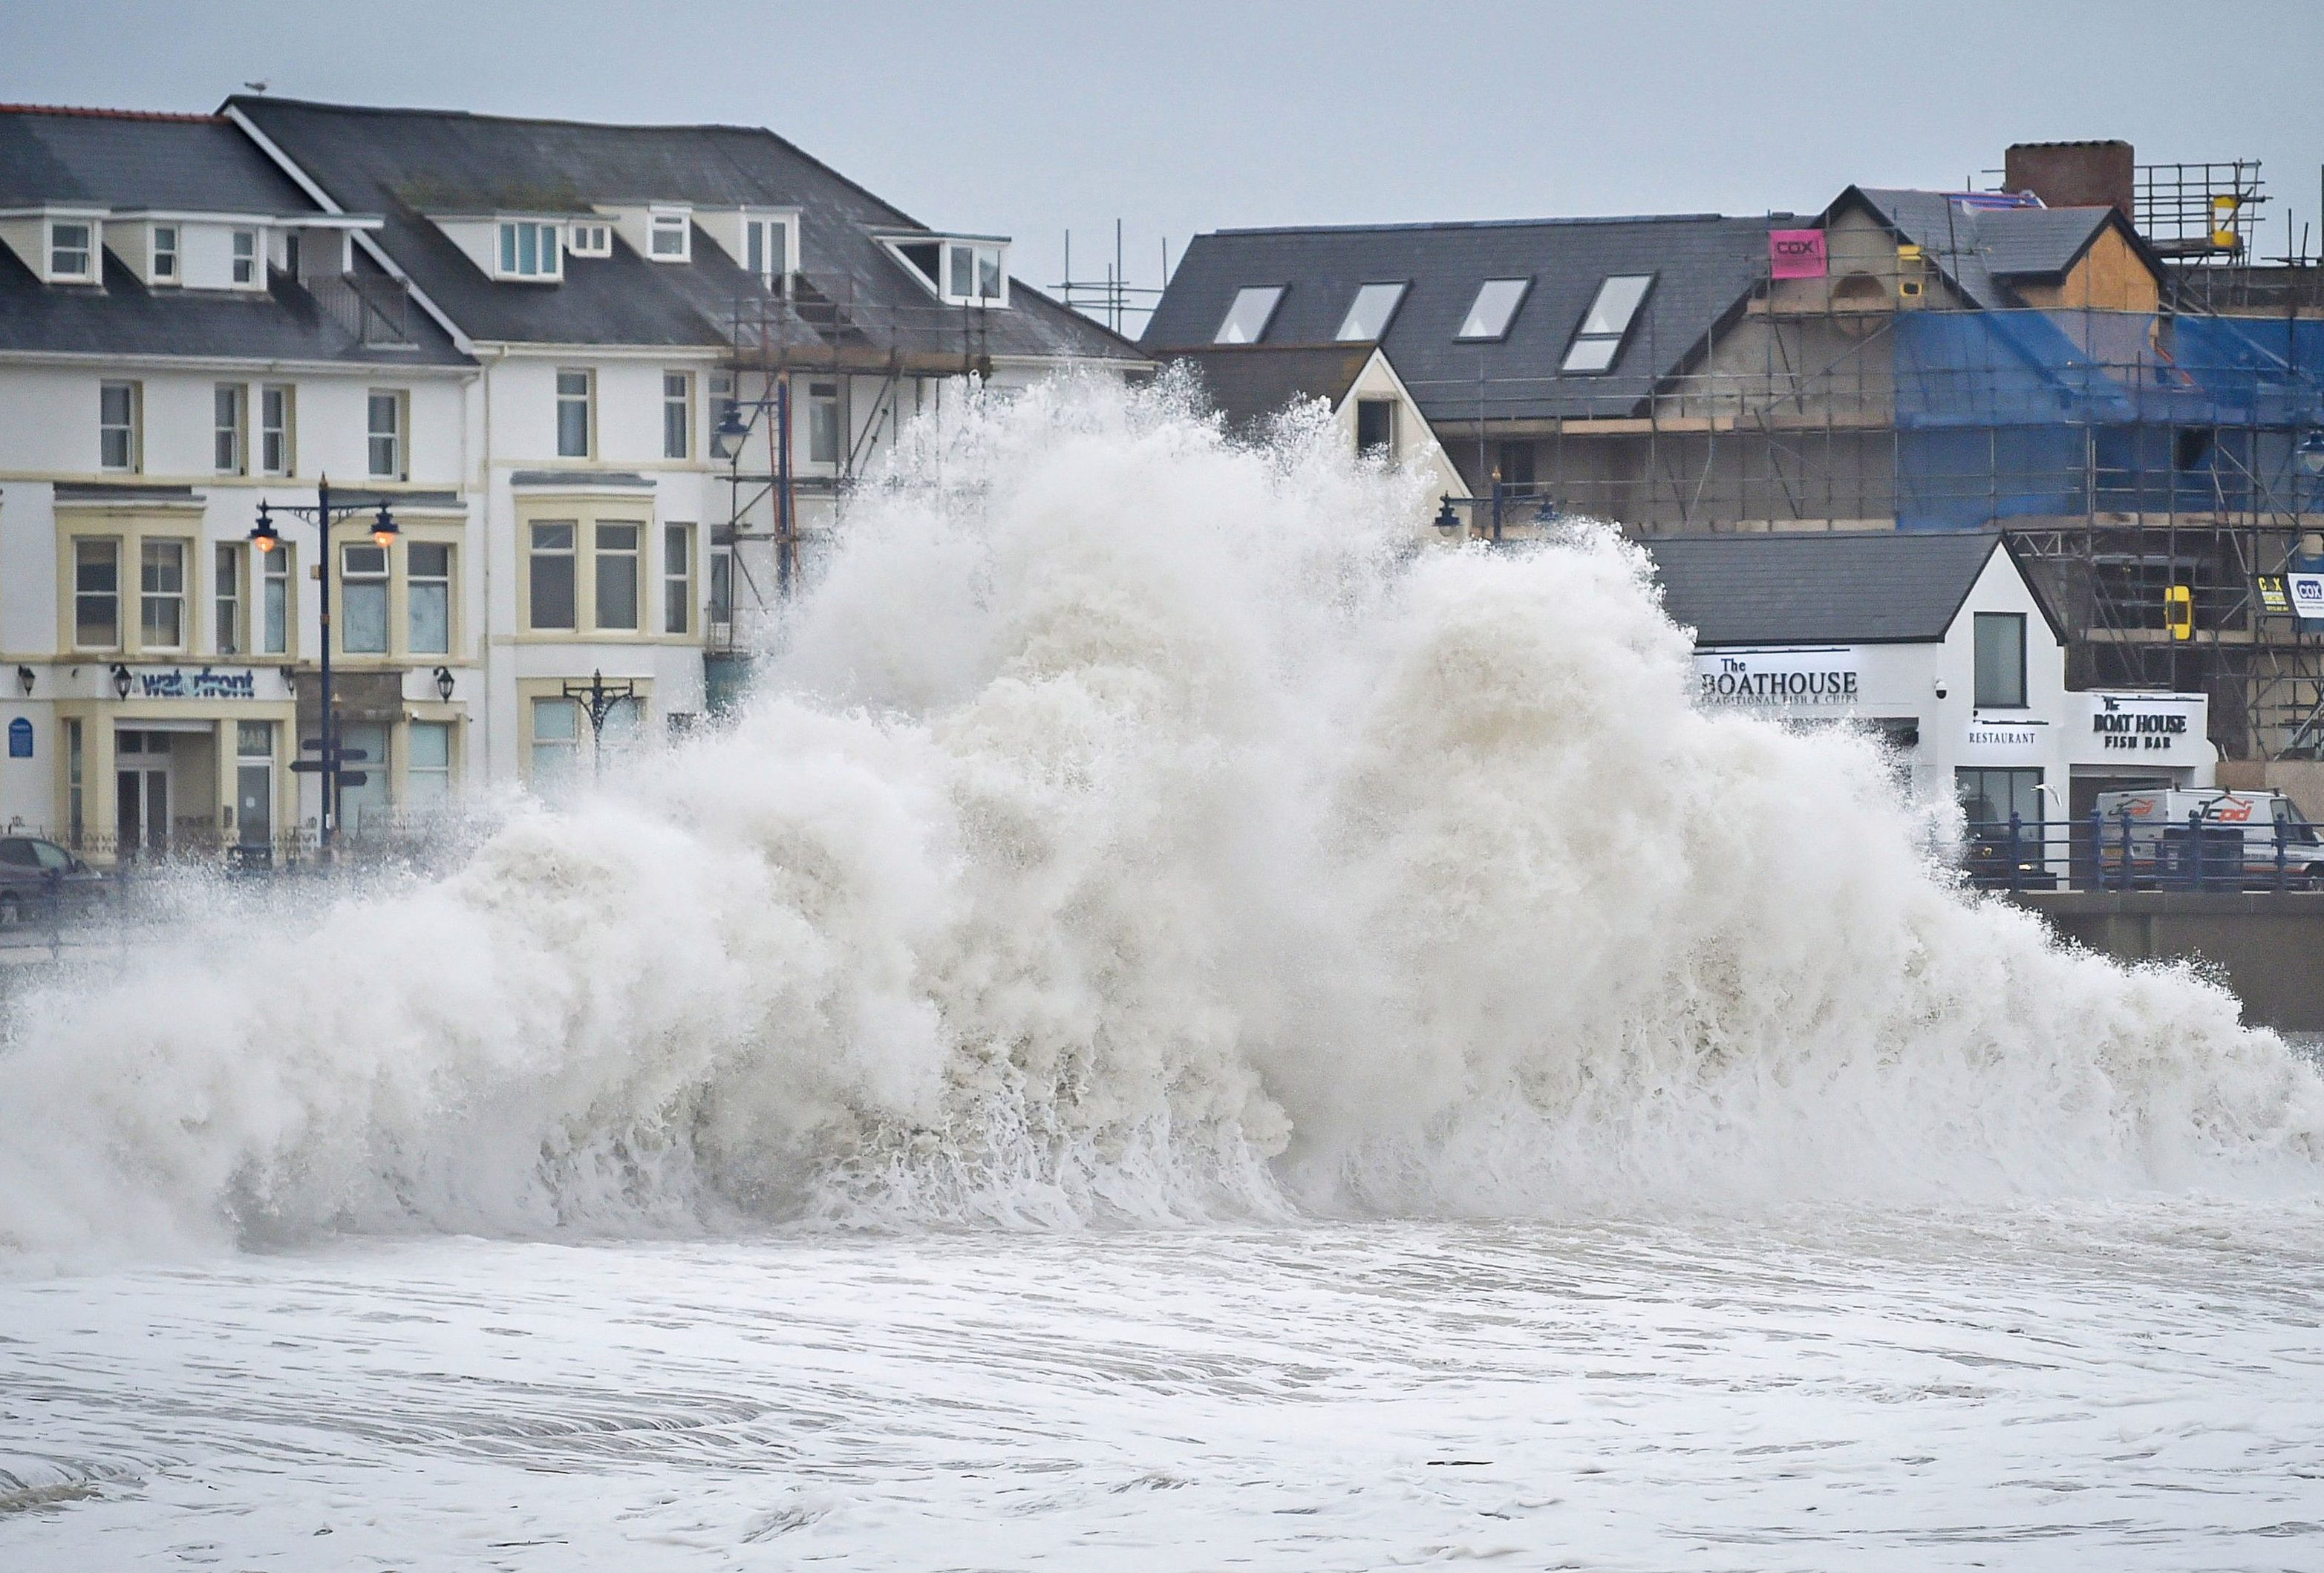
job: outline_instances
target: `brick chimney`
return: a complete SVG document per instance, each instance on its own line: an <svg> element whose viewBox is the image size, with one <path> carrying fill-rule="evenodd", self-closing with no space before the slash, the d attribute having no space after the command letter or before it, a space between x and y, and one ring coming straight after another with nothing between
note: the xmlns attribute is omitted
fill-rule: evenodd
<svg viewBox="0 0 2324 1573"><path fill-rule="evenodd" d="M2134 146L2123 141L2083 141L2013 144L2006 151L2004 189L2014 193L2030 191L2049 207L2115 206L2126 220L2135 221L2135 179Z"/></svg>

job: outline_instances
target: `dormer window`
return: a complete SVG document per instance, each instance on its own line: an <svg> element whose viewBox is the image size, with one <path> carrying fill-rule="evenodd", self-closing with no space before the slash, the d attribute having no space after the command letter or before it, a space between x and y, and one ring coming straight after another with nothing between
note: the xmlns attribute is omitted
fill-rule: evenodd
<svg viewBox="0 0 2324 1573"><path fill-rule="evenodd" d="M49 278L51 282L95 282L95 229L89 221L51 221L48 226Z"/></svg>
<svg viewBox="0 0 2324 1573"><path fill-rule="evenodd" d="M889 251L945 304L1003 308L1008 303L1009 279L1006 265L1006 241L965 237L891 235L881 237Z"/></svg>
<svg viewBox="0 0 2324 1573"><path fill-rule="evenodd" d="M504 279L555 281L561 276L561 255L558 224L530 220L502 220L498 226L499 275Z"/></svg>
<svg viewBox="0 0 2324 1573"><path fill-rule="evenodd" d="M576 223L568 227L567 246L571 255L580 257L607 257L611 255L612 225L603 223Z"/></svg>
<svg viewBox="0 0 2324 1573"><path fill-rule="evenodd" d="M789 273L790 226L787 219L744 216L742 225L744 255L742 260L747 271L770 284Z"/></svg>
<svg viewBox="0 0 2324 1573"><path fill-rule="evenodd" d="M690 261L690 216L687 213L655 211L650 216L650 254L655 261L672 262Z"/></svg>
<svg viewBox="0 0 2324 1573"><path fill-rule="evenodd" d="M231 279L234 285L239 287L253 287L257 281L258 234L254 229L235 229L231 236Z"/></svg>
<svg viewBox="0 0 2324 1573"><path fill-rule="evenodd" d="M1001 246L986 244L954 243L945 246L945 278L943 296L948 303L997 306L1004 303L1004 274Z"/></svg>
<svg viewBox="0 0 2324 1573"><path fill-rule="evenodd" d="M173 284L180 281L180 227L175 225L156 224L152 228L150 259L151 281L157 284Z"/></svg>

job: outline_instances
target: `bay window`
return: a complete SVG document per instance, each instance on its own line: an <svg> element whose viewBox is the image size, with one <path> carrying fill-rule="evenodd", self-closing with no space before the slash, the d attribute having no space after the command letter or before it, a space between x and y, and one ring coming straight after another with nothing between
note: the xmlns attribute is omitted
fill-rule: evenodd
<svg viewBox="0 0 2324 1573"><path fill-rule="evenodd" d="M530 528L528 626L534 630L569 631L575 630L576 607L576 523L568 521L533 522Z"/></svg>
<svg viewBox="0 0 2324 1573"><path fill-rule="evenodd" d="M121 540L109 538L75 538L74 543L74 644L78 649L117 649L121 642L119 595Z"/></svg>
<svg viewBox="0 0 2324 1573"><path fill-rule="evenodd" d="M640 581L641 526L634 523L600 523L595 527L595 626L600 630L631 631L639 629Z"/></svg>
<svg viewBox="0 0 2324 1573"><path fill-rule="evenodd" d="M406 547L409 650L414 654L442 655L450 652L451 546L439 542L411 541Z"/></svg>
<svg viewBox="0 0 2324 1573"><path fill-rule="evenodd" d="M340 636L342 650L352 655L385 655L389 649L389 568L387 549L371 542L342 546Z"/></svg>
<svg viewBox="0 0 2324 1573"><path fill-rule="evenodd" d="M184 648L187 543L181 540L146 538L141 544L141 614L140 633L142 647L148 650L175 650Z"/></svg>

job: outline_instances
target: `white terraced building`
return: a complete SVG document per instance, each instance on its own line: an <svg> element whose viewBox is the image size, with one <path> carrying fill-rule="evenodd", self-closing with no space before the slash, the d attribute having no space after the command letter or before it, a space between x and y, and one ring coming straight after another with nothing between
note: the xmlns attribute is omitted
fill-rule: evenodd
<svg viewBox="0 0 2324 1573"><path fill-rule="evenodd" d="M13 668L0 817L75 843L93 857L229 847L289 851L312 836L321 798L315 776L290 767L319 729L318 537L285 516L281 553L250 550L257 504L312 504L326 475L342 499L390 505L401 529L384 547L353 522L333 537L335 717L364 780L342 791L341 829L358 841L491 781L549 791L587 767L592 733L569 689L598 674L630 695L608 716L609 742L655 738L702 716L752 614L828 532L852 480L912 421L976 381L1019 386L1067 365L1128 373L1148 364L1128 343L1009 277L1006 239L931 231L761 129L592 125L242 97L208 117L31 109L0 111L0 639Z"/></svg>

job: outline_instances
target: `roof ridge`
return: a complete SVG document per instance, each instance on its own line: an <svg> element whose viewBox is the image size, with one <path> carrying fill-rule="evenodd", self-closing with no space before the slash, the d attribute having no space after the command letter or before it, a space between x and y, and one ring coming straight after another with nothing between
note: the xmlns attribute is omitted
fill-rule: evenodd
<svg viewBox="0 0 2324 1573"><path fill-rule="evenodd" d="M628 132L686 132L722 131L783 138L770 127L716 122L687 122L650 123L587 120L561 116L514 115L412 106L389 106L349 104L266 95L235 94L225 100L229 105L257 103L354 115L423 116L509 124L553 125L582 129Z"/></svg>
<svg viewBox="0 0 2324 1573"><path fill-rule="evenodd" d="M43 115L135 121L198 124L225 124L222 115L122 109L99 106L46 105L21 103L0 103L0 114L17 115Z"/></svg>
<svg viewBox="0 0 2324 1573"><path fill-rule="evenodd" d="M1418 221L1387 223L1231 227L1205 233L1222 235L1285 235L1507 228L1615 224L1712 222L1750 223L1800 216L1790 212L1772 212L1763 215L1732 215L1707 213L1591 216L1451 221Z"/></svg>

